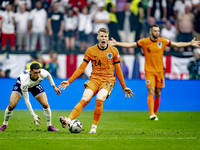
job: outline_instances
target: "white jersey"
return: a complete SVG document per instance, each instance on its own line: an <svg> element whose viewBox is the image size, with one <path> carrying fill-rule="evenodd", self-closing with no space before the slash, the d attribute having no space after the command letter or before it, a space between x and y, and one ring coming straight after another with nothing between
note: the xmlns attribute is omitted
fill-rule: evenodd
<svg viewBox="0 0 200 150"><path fill-rule="evenodd" d="M27 92L28 92L28 88L31 88L39 84L40 84L40 82L46 78L47 78L50 83L52 86L56 84L54 82L52 78L52 77L49 72L44 69L41 69L41 73L39 79L35 81L31 80L30 75L30 70L26 70L20 74L18 79L17 82L18 83L22 85L20 86L22 91Z"/></svg>

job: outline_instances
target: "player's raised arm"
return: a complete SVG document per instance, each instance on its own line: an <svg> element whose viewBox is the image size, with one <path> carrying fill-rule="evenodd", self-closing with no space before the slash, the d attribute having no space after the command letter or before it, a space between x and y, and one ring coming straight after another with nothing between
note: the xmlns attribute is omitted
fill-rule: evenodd
<svg viewBox="0 0 200 150"><path fill-rule="evenodd" d="M178 47L178 48L192 46L196 47L200 47L200 41L196 41L196 38L195 38L190 42L171 42L171 47Z"/></svg>
<svg viewBox="0 0 200 150"><path fill-rule="evenodd" d="M36 125L37 127L39 122L41 125L41 122L37 119L42 119L37 115L35 114L32 108L31 104L29 100L28 88L29 87L25 85L21 85L21 89L25 102L28 109L34 120L34 122Z"/></svg>
<svg viewBox="0 0 200 150"><path fill-rule="evenodd" d="M70 84L81 75L84 71L88 64L87 60L84 60L82 63L76 70L70 78L66 81L61 82L61 84L57 87L61 90L65 90L65 87L66 89L69 85Z"/></svg>
<svg viewBox="0 0 200 150"><path fill-rule="evenodd" d="M126 87L124 79L123 74L121 70L120 63L116 63L115 66L115 71L119 81L125 94L125 98L126 98L128 94L129 99L131 95L132 98L134 94L131 89Z"/></svg>
<svg viewBox="0 0 200 150"><path fill-rule="evenodd" d="M118 42L113 38L112 37L110 41L108 41L108 43L109 45L114 46L118 46L128 48L137 48L137 43L135 42L130 43L126 42Z"/></svg>

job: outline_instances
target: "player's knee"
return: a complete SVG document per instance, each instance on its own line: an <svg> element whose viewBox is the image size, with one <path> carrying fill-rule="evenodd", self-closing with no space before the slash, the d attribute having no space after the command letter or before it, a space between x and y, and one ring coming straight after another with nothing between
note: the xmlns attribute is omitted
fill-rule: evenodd
<svg viewBox="0 0 200 150"><path fill-rule="evenodd" d="M107 95L101 96L103 95L97 95L96 99L99 100L104 101L107 97Z"/></svg>
<svg viewBox="0 0 200 150"><path fill-rule="evenodd" d="M81 98L87 102L89 102L91 100L88 96L84 96Z"/></svg>
<svg viewBox="0 0 200 150"><path fill-rule="evenodd" d="M83 99L81 99L79 103L84 107L88 104L89 101L87 101Z"/></svg>
<svg viewBox="0 0 200 150"><path fill-rule="evenodd" d="M156 97L160 97L161 93L162 92L157 92L156 90L155 95Z"/></svg>
<svg viewBox="0 0 200 150"><path fill-rule="evenodd" d="M161 90L160 89L156 89L155 91L155 95L156 97L160 97L161 93Z"/></svg>
<svg viewBox="0 0 200 150"><path fill-rule="evenodd" d="M44 109L50 108L49 107L48 103L46 104L44 104L42 105Z"/></svg>
<svg viewBox="0 0 200 150"><path fill-rule="evenodd" d="M150 94L154 95L155 91L156 90L150 89L148 90L148 94Z"/></svg>

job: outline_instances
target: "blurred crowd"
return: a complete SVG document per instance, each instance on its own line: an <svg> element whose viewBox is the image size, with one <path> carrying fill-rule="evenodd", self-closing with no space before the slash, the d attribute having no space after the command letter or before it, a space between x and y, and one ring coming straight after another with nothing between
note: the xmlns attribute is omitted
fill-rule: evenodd
<svg viewBox="0 0 200 150"><path fill-rule="evenodd" d="M109 29L110 35L118 41L127 42L135 42L141 38L150 36L149 31L151 25L158 24L161 29L161 36L173 41L184 42L189 42L195 37L200 40L200 0L0 0L0 31L1 45L0 52L29 53L31 54L31 60L29 64L27 64L26 69L29 69L31 63L35 61L40 62L42 68L44 68L50 72L53 77L60 77L59 72L59 63L57 59L57 53L76 54L85 53L86 49L90 46L98 43L97 36L98 29L102 27ZM181 48L180 49L166 47L165 52L173 52L182 54L184 52L194 52L194 60L188 64L188 71L189 69L191 79L200 79L200 56L199 58L200 51L193 50L193 47ZM128 48L121 48L119 50L121 54L135 54L138 49ZM126 78L128 75L128 69L125 63L122 63L123 73ZM50 60L43 60L38 53L48 53ZM2 71L0 68L0 77L9 77L9 71ZM82 76L87 77L84 73Z"/></svg>
<svg viewBox="0 0 200 150"><path fill-rule="evenodd" d="M195 37L200 40L200 0L1 0L0 20L1 38L1 51L26 52L40 51L41 53L48 52L52 49L59 53L84 53L87 48L88 47L97 43L98 42L96 38L98 29L102 27L108 28L110 33L110 37L114 37L117 41L132 42L139 40L141 38L149 36L149 27L154 24L160 25L161 29L161 36L167 38L171 41L176 41L189 42ZM192 52L194 48L190 47L177 49L166 48L166 52ZM121 48L120 53L125 54L134 54L136 50L132 49Z"/></svg>

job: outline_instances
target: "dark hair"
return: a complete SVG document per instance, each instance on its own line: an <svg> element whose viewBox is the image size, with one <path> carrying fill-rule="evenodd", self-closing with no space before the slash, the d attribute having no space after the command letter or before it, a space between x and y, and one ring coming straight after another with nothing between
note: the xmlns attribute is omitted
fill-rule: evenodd
<svg viewBox="0 0 200 150"><path fill-rule="evenodd" d="M159 29L159 26L157 25L153 25L149 28L152 29L154 27L158 27Z"/></svg>
<svg viewBox="0 0 200 150"><path fill-rule="evenodd" d="M31 72L33 69L40 69L41 68L39 64L37 63L32 63L30 67Z"/></svg>

